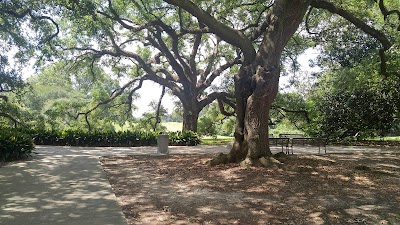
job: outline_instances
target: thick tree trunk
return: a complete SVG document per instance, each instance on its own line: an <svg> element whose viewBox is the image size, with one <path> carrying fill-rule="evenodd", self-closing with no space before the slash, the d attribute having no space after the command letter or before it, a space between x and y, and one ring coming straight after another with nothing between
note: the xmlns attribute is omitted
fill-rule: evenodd
<svg viewBox="0 0 400 225"><path fill-rule="evenodd" d="M230 153L228 162L239 162L245 160L246 158L253 162L260 158L272 156L272 154L269 148L268 132L269 112L270 108L277 94L279 82L279 68L275 62L275 66L266 67L258 66L255 70L250 66L243 68L239 74L239 79L235 79L236 97L237 104L236 108L237 116L237 121L235 133L235 141L232 149ZM271 61L279 62L280 57L277 55L274 60ZM256 78L258 80L251 79L247 79L250 77ZM249 73L253 74L249 77Z"/></svg>
<svg viewBox="0 0 400 225"><path fill-rule="evenodd" d="M242 161L246 165L260 165L260 158L269 158L272 154L269 147L268 132L269 111L278 91L280 71L279 67L281 57L284 47L297 29L306 11L309 1L303 1L275 1L274 9L270 17L270 22L259 50L255 59L247 64L243 64L239 73L235 78L235 90L237 105L237 123L235 133L235 141L231 151L226 161L231 162L238 162Z"/></svg>
<svg viewBox="0 0 400 225"><path fill-rule="evenodd" d="M197 132L197 128L199 113L197 110L184 108L183 119L183 131L192 131Z"/></svg>
<svg viewBox="0 0 400 225"><path fill-rule="evenodd" d="M240 48L243 54L244 59L239 73L235 78L235 86L237 122L235 133L235 141L229 156L223 155L210 162L212 165L220 163L246 161L253 166L258 161L263 164L261 158L270 156L271 152L269 148L268 137L268 124L269 110L278 90L279 78L279 68L281 55L284 48L289 40L293 35L302 21L311 0L275 0L271 12L263 18L266 30L260 30L263 34L263 39L257 52L255 51L252 40L239 31L227 26L216 19L190 1L176 0L163 0L167 2L183 8L193 15L200 21L209 27L212 32L228 43Z"/></svg>
<svg viewBox="0 0 400 225"><path fill-rule="evenodd" d="M238 120L243 120L244 128L244 137L242 146L248 149L242 149L243 152L246 152L246 157L251 165L259 164L257 160L263 157L270 157L272 154L269 147L268 133L269 111L278 91L279 81L279 67L278 67L280 59L279 55L275 55L273 59L270 60L272 66L266 67L258 66L253 77L256 77L256 87L252 90L252 94L249 96L237 96L240 98L247 97L245 107L245 113L244 118L238 118Z"/></svg>
<svg viewBox="0 0 400 225"><path fill-rule="evenodd" d="M200 112L199 107L199 103L197 99L196 85L191 85L193 86L187 87L185 88L186 92L179 96L182 103L183 109L183 124L182 131L190 131L197 132L197 128L199 113Z"/></svg>

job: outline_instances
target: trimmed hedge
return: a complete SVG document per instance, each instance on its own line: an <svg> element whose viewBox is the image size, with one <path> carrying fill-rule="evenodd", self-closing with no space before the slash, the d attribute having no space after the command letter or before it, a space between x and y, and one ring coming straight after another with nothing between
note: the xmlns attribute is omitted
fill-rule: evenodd
<svg viewBox="0 0 400 225"><path fill-rule="evenodd" d="M190 131L186 131L188 132L173 132L169 133L169 143L170 145L185 146L195 146L201 143L201 141L199 136L197 133Z"/></svg>
<svg viewBox="0 0 400 225"><path fill-rule="evenodd" d="M42 145L81 146L106 147L126 147L149 146L157 146L157 141L158 133L156 132L133 131L115 132L90 132L66 130L64 131L45 131L31 131L35 144ZM169 145L180 145L193 146L200 143L200 138L195 132L171 132L169 135Z"/></svg>
<svg viewBox="0 0 400 225"><path fill-rule="evenodd" d="M5 161L10 161L28 157L33 153L34 148L34 144L32 138L29 134L12 129L0 128L0 160Z"/></svg>

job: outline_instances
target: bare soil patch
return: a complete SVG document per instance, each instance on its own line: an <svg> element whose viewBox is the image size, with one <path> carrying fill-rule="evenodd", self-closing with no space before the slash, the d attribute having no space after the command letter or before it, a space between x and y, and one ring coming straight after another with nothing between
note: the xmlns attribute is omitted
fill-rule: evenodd
<svg viewBox="0 0 400 225"><path fill-rule="evenodd" d="M209 167L203 163L211 158L211 155L134 156L118 156L102 157L101 161L129 224L297 224L400 224L400 154L333 154L331 155L293 155L279 159L284 162L283 166L272 168L240 168L236 165L228 165Z"/></svg>

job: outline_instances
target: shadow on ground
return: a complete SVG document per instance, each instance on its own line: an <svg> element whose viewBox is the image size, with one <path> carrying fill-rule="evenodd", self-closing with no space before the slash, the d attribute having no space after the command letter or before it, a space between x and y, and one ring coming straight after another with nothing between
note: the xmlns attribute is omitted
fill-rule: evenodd
<svg viewBox="0 0 400 225"><path fill-rule="evenodd" d="M55 155L51 156L38 156L30 160L20 162L0 168L0 224L5 224L10 225L17 224L21 225L26 224L103 224L126 224L118 206L115 197L103 172L97 157L90 158L79 156L72 156Z"/></svg>
<svg viewBox="0 0 400 225"><path fill-rule="evenodd" d="M400 224L400 155L392 153L376 154L303 155L296 155L285 158L285 166L278 168L258 168L242 169L232 165L209 167L201 163L211 157L206 155L197 155L151 156L103 157L101 161L124 212L130 224Z"/></svg>

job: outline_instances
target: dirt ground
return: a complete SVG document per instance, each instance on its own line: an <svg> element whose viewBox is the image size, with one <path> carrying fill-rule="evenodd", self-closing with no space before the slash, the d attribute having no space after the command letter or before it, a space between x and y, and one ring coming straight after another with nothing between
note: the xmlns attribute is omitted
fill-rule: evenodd
<svg viewBox="0 0 400 225"><path fill-rule="evenodd" d="M400 224L400 154L334 154L330 155L292 155L279 159L284 162L283 166L271 168L240 168L236 165L227 165L210 167L204 164L212 155L194 155L102 157L101 161L129 224L294 224Z"/></svg>

